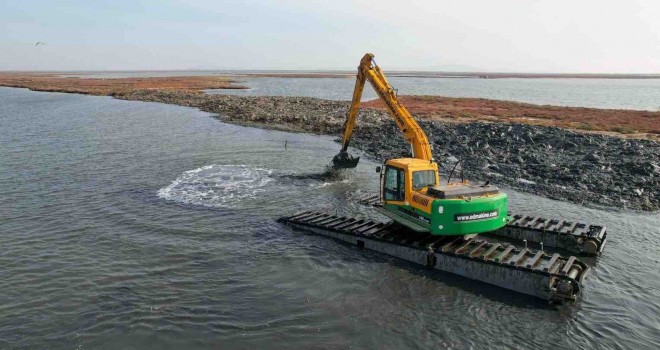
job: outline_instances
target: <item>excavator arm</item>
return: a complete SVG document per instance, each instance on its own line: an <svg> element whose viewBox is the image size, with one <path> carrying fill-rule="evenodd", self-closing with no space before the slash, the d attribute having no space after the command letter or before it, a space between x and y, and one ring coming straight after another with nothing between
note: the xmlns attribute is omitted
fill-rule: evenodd
<svg viewBox="0 0 660 350"><path fill-rule="evenodd" d="M359 158L355 159L347 153L348 146L356 123L361 98L364 87L366 81L368 81L381 99L385 104L396 124L403 133L404 138L411 144L412 150L412 158L432 161L432 151L426 135L412 116L404 106L398 101L396 93L387 80L381 69L376 65L373 59L374 54L367 53L362 58L359 66L351 105L344 126L344 131L342 141L342 148L340 152L333 160L335 168L340 168L355 167Z"/></svg>

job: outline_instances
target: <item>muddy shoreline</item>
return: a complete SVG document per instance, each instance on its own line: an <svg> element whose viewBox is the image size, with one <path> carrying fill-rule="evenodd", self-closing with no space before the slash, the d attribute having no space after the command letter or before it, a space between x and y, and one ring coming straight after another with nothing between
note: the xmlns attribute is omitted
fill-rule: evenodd
<svg viewBox="0 0 660 350"><path fill-rule="evenodd" d="M499 122L495 123L478 121L463 123L422 120L420 124L433 144L435 155L446 173L459 159L466 178L478 181L486 181L547 197L592 206L603 206L657 212L660 208L660 143L649 140L628 139L606 135L582 133L555 127ZM134 91L130 93L114 96L121 99L158 102L193 107L216 114L225 122L276 129L339 136L349 102L324 100L304 97L252 97L221 95L208 95L171 91ZM358 124L351 146L358 148L376 160L409 155L409 147L386 112L375 109L363 109L360 113Z"/></svg>
<svg viewBox="0 0 660 350"><path fill-rule="evenodd" d="M446 170L460 160L466 178L481 181L489 180L494 183L551 198L589 205L656 211L660 210L660 143L656 141L601 134L583 131L579 132L546 125L531 125L524 115L541 115L541 122L583 120L595 127L605 119L606 126L644 126L649 138L657 140L660 112L602 110L598 109L531 105L504 101L447 98L436 96L401 97L429 136L437 159ZM191 107L216 114L225 122L281 130L340 136L349 102L302 97L284 97L209 95L201 92L211 86L243 88L233 80L221 77L193 77L102 79L74 78L0 73L0 86L25 87L39 91L53 91L111 96L119 99L165 103ZM409 148L387 113L375 102L367 102L361 111L352 146L359 148L376 160L408 155Z"/></svg>

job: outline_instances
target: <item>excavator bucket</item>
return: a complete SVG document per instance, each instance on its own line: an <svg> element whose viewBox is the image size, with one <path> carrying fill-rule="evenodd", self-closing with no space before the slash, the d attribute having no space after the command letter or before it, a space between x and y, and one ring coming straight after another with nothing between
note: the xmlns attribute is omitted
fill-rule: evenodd
<svg viewBox="0 0 660 350"><path fill-rule="evenodd" d="M351 156L348 152L341 152L335 156L332 161L334 169L340 169L355 168L358 163L360 158Z"/></svg>

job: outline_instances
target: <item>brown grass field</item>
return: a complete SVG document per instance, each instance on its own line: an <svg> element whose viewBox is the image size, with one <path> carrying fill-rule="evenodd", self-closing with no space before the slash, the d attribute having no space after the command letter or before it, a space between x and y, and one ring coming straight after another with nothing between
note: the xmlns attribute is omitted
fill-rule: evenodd
<svg viewBox="0 0 660 350"><path fill-rule="evenodd" d="M134 90L171 90L197 92L207 89L241 89L246 87L236 85L234 81L228 77L210 76L155 77L135 78L90 78L64 77L57 74L40 74L22 73L0 72L0 86L27 88L38 91L59 92L110 96L124 93Z"/></svg>

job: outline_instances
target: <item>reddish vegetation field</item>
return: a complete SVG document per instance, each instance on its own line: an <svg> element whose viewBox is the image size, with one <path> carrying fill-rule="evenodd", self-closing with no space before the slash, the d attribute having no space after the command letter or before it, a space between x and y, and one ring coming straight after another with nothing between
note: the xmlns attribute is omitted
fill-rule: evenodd
<svg viewBox="0 0 660 350"><path fill-rule="evenodd" d="M199 92L206 89L238 89L246 87L233 84L232 80L226 77L204 76L170 77L126 78L111 78L107 79L93 78L64 77L54 74L40 74L0 72L0 86L21 87L39 91L61 92L98 95L112 95L125 93L134 90L170 90Z"/></svg>
<svg viewBox="0 0 660 350"><path fill-rule="evenodd" d="M434 96L399 96L400 101L410 112L423 118L453 120L458 122L473 120L499 121L512 122L551 126L590 131L609 132L653 138L660 138L660 112L587 108L574 107L544 106L516 102L469 98L453 98ZM361 103L365 108L385 109L384 105L379 99Z"/></svg>

